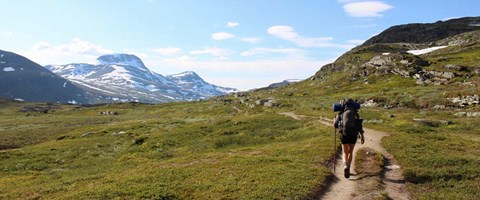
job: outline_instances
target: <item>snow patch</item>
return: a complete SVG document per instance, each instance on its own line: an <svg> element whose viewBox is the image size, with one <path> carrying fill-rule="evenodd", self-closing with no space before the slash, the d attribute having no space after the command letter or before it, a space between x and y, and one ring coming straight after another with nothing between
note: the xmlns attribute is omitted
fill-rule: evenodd
<svg viewBox="0 0 480 200"><path fill-rule="evenodd" d="M65 88L67 83L68 82L64 82L63 87Z"/></svg>
<svg viewBox="0 0 480 200"><path fill-rule="evenodd" d="M5 72L11 72L16 70L12 67L6 67L2 70Z"/></svg>
<svg viewBox="0 0 480 200"><path fill-rule="evenodd" d="M79 84L86 87L99 91L112 94L116 94L115 93L105 90L95 87L92 86L82 82L81 81L71 80L71 81Z"/></svg>
<svg viewBox="0 0 480 200"><path fill-rule="evenodd" d="M191 75L195 75L195 72L189 71L187 71L182 73L170 75L170 77L176 78L183 77Z"/></svg>
<svg viewBox="0 0 480 200"><path fill-rule="evenodd" d="M480 26L480 23L475 23L477 24L469 24L469 26L478 27Z"/></svg>
<svg viewBox="0 0 480 200"><path fill-rule="evenodd" d="M0 58L4 57L4 54L2 54L1 53Z"/></svg>
<svg viewBox="0 0 480 200"><path fill-rule="evenodd" d="M390 55L390 52L386 52L384 53L381 54L384 55L387 56L385 55Z"/></svg>
<svg viewBox="0 0 480 200"><path fill-rule="evenodd" d="M23 102L24 100L25 99L18 98L14 98L15 101L19 101Z"/></svg>
<svg viewBox="0 0 480 200"><path fill-rule="evenodd" d="M78 104L75 100L71 100L67 102L70 104Z"/></svg>
<svg viewBox="0 0 480 200"><path fill-rule="evenodd" d="M416 50L410 50L406 52L416 55L419 55L428 53L441 49L448 47L449 46L438 46L436 47L432 47L424 49Z"/></svg>

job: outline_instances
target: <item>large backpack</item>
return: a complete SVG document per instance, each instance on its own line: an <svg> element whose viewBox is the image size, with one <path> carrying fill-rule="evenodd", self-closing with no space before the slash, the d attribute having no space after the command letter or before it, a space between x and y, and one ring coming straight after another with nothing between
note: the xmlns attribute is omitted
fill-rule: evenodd
<svg viewBox="0 0 480 200"><path fill-rule="evenodd" d="M346 109L341 115L340 127L343 135L357 135L359 132L361 128L361 119L359 119L359 115L355 109L347 106L345 109Z"/></svg>

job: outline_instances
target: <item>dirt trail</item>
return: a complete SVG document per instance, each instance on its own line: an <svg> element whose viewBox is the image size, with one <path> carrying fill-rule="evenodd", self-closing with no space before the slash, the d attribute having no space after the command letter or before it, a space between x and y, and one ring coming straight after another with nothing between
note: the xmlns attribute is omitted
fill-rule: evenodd
<svg viewBox="0 0 480 200"><path fill-rule="evenodd" d="M365 143L362 145L359 139L354 149L354 154L353 159L355 160L357 150L361 147L369 147L384 155L385 159L385 165L382 180L385 190L391 199L402 200L410 199L402 173L401 168L391 154L388 153L381 145L381 139L389 134L372 129L364 128ZM338 153L336 159L337 157L336 167L332 183L331 184L324 194L319 194L319 199L334 200L354 199L353 195L356 189L356 181L358 177L355 172L355 166L353 161L351 168L351 172L352 174L349 179L345 179L343 172L343 162L341 153ZM289 116L295 119L301 119L308 116L297 115L292 112L282 113L281 114ZM332 126L332 120L323 118L318 121L327 126ZM339 142L338 138L336 142Z"/></svg>

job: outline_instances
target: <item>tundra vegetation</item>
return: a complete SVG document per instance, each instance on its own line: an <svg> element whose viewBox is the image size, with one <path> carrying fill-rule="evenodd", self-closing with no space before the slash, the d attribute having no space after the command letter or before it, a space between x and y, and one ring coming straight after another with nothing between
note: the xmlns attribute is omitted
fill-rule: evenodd
<svg viewBox="0 0 480 200"><path fill-rule="evenodd" d="M332 119L334 115L330 105L346 97L356 99L365 105L360 112L366 127L381 130L391 134L382 141L387 151L393 154L402 167L412 197L419 199L477 199L480 191L480 108L479 104L480 84L479 31L472 31L433 42L420 44L390 43L386 44L370 43L352 49L333 63L325 66L311 78L297 83L273 89L263 89L213 98L206 101L157 104L124 103L88 106L24 103L0 100L0 199L36 199L40 198L73 199L86 198L93 199L128 198L167 199L307 199L315 197L325 186L330 175L329 160L333 152L333 128L318 123L320 117ZM421 55L408 54L404 51L442 45L449 47ZM278 113L293 112L307 117L295 119Z"/></svg>

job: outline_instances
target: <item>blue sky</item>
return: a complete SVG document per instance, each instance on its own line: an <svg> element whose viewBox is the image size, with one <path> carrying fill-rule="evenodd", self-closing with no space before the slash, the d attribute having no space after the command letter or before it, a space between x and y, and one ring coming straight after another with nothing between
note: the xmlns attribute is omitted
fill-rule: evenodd
<svg viewBox="0 0 480 200"><path fill-rule="evenodd" d="M64 64L76 62L95 63L96 57L110 53L128 53L138 55L152 71L165 75L189 71L195 71L207 81L219 85L233 87L243 90L261 87L287 79L305 79L312 75L323 65L333 61L340 55L390 26L408 23L423 23L467 16L479 16L480 1L462 0L439 0L435 1L419 0L387 0L375 1L353 0L84 0L80 1L60 0L0 0L1 17L0 24L0 49L19 53L42 65L53 64Z"/></svg>

